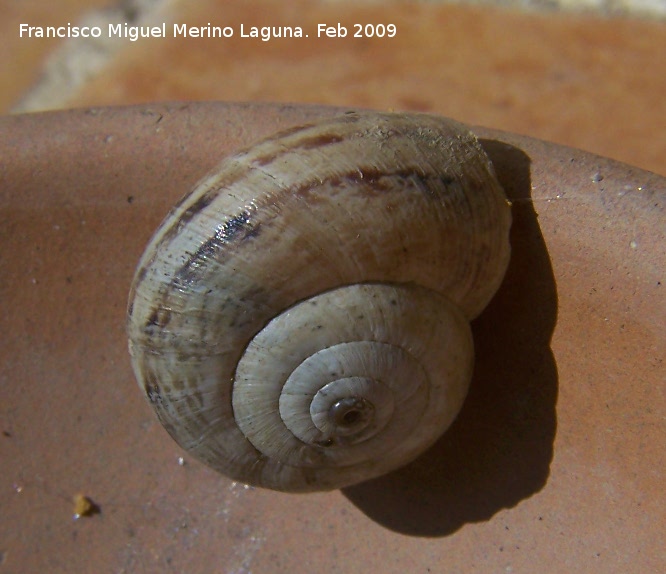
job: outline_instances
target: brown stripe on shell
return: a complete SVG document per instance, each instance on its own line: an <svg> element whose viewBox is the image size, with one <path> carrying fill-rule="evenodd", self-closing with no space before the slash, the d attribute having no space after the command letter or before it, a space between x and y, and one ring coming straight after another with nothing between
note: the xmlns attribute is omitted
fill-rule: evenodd
<svg viewBox="0 0 666 574"><path fill-rule="evenodd" d="M153 373L149 371L143 372L144 390L146 395L151 404L157 406L163 404L163 399L159 384Z"/></svg>
<svg viewBox="0 0 666 574"><path fill-rule="evenodd" d="M276 147L269 152L252 159L252 166L262 167L271 164L282 155L299 150L310 150L322 148L338 143L343 142L345 138L335 133L323 133L312 137L296 140L288 148L284 146ZM281 134L263 142L264 145L270 143L278 142L286 134ZM294 131L294 133L312 127L310 126L304 126Z"/></svg>
<svg viewBox="0 0 666 574"><path fill-rule="evenodd" d="M191 210L195 213L206 207L217 195L220 189L216 188L210 190L196 200L195 204L189 207L187 211ZM180 207L185 204L187 200L191 197L193 192L198 188L195 185L195 188L189 192L184 194L177 203L173 206L172 211L176 210ZM196 205L201 201L206 202L197 208Z"/></svg>
<svg viewBox="0 0 666 574"><path fill-rule="evenodd" d="M281 155L287 151L291 153L296 150L311 150L342 142L346 139L346 136L342 136L337 133L332 133L328 132L299 140L291 141L288 150L283 147L270 153L257 157L253 161L253 165L259 166L263 166L271 163ZM262 146L271 143L278 142L302 132L314 128L315 124L310 123L292 127L281 131L266 139L261 141L258 145ZM338 123L353 123L359 121L359 115L354 111L346 112L344 116L337 118Z"/></svg>
<svg viewBox="0 0 666 574"><path fill-rule="evenodd" d="M167 325L171 319L171 311L165 307L159 306L152 311L149 317L146 326L146 330L155 327L162 329Z"/></svg>
<svg viewBox="0 0 666 574"><path fill-rule="evenodd" d="M256 237L260 232L260 225L253 225L251 221L251 215L249 211L245 210L239 214L228 219L218 227L214 235L205 241L176 272L172 282L180 284L190 284L198 278L203 270L207 267L208 261L216 259L221 248L233 242L239 242Z"/></svg>
<svg viewBox="0 0 666 574"><path fill-rule="evenodd" d="M170 227L166 229L161 239L162 243L169 242L180 233L185 226L198 214L207 208L219 195L244 178L246 173L240 168L231 177L217 183L214 188L207 190L190 205L184 211L179 217L175 218ZM262 166L272 163L284 154L293 153L295 149L310 150L336 144L344 141L345 136L330 132L298 140L291 147L280 146L272 152L256 158L252 161L253 165ZM221 243L216 235L201 246L180 269L176 276L188 283L196 277L197 273L191 271L200 266L201 258L206 256L211 257L218 251L222 244L228 243L233 238L229 237ZM283 140L285 138L313 128L315 124L305 124L288 128L235 155L236 159L241 158L253 149ZM135 289L145 278L147 269L153 265L155 260L154 255L137 273L134 283ZM344 123L355 123L361 118L356 111L349 111L342 117L338 119ZM199 188L195 187L192 191L184 195L177 203L172 210L172 214L186 203ZM249 238L258 235L258 225L253 230L247 233L243 238Z"/></svg>
<svg viewBox="0 0 666 574"><path fill-rule="evenodd" d="M134 279L131 286L130 291L128 302L127 312L127 316L128 320L132 317L134 310L134 301L137 289L139 285L143 282L147 275L148 269L153 263L154 257L145 264L137 268Z"/></svg>
<svg viewBox="0 0 666 574"><path fill-rule="evenodd" d="M392 189L399 189L403 191L410 188L415 189L429 199L439 201L452 192L450 187L460 185L456 178L446 173L421 173L414 169L405 169L388 172L382 171L372 167L361 167L350 172L339 174L333 174L322 180L306 182L301 185L292 187L288 190L292 195L305 197L314 204L318 201L317 189L328 185L332 188L353 189L356 193L371 196L380 196ZM319 201L328 201L329 195L321 197Z"/></svg>
<svg viewBox="0 0 666 574"><path fill-rule="evenodd" d="M191 384L187 384L183 379L175 377L172 381L171 381L175 390L178 391L183 391L188 387L192 386Z"/></svg>
<svg viewBox="0 0 666 574"><path fill-rule="evenodd" d="M359 193L381 195L400 182L403 189L412 186L430 199L438 200L447 193L451 185L456 185L456 179L448 174L428 173L409 168L388 172L370 166L361 168L342 174L331 174L326 179L306 182L300 186L290 188L289 192L293 195L308 197L310 201L316 201L316 190L325 186L338 187L357 187ZM246 210L238 215L228 219L218 227L214 235L205 241L176 272L172 281L173 286L183 288L195 282L203 275L210 261L220 262L219 252L234 242L239 242L259 236L261 223L252 224L250 213ZM329 143L338 139L330 138ZM181 226L186 223L181 219Z"/></svg>
<svg viewBox="0 0 666 574"><path fill-rule="evenodd" d="M189 408L190 411L194 413L201 413L205 403L204 397L202 392L198 390L194 386L190 386L188 391L191 391L184 395L183 399L185 403ZM205 418L200 419L205 423Z"/></svg>
<svg viewBox="0 0 666 574"><path fill-rule="evenodd" d="M224 190L217 185L216 187L207 191L195 200L172 224L164 233L164 241L169 241L178 235L181 230L198 214L208 207L218 196ZM196 191L196 187L192 192L183 197L179 203L172 211L172 213L179 207L183 205L192 195Z"/></svg>
<svg viewBox="0 0 666 574"><path fill-rule="evenodd" d="M168 399L163 396L157 381L153 373L149 371L143 371L144 388L146 395L152 406L160 422L167 432L173 436L177 435L176 429L171 422L171 417L168 411Z"/></svg>
<svg viewBox="0 0 666 574"><path fill-rule="evenodd" d="M404 189L413 185L427 197L431 199L439 199L448 191L450 186L457 180L449 174L441 173L428 173L413 169L405 169L388 172L372 167L361 167L353 171L333 176L325 181L334 187L347 186L360 186L359 191L363 192L374 191L381 193L398 184Z"/></svg>
<svg viewBox="0 0 666 574"><path fill-rule="evenodd" d="M147 274L149 268L153 261L151 258L150 262L145 265L141 266L137 271L135 280L135 284L138 284L142 282L145 278Z"/></svg>

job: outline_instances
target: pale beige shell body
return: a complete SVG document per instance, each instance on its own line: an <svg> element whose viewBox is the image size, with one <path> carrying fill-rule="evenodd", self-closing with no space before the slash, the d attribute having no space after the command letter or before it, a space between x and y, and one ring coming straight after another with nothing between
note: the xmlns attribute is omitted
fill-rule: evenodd
<svg viewBox="0 0 666 574"><path fill-rule="evenodd" d="M169 433L196 457L238 481L285 491L327 490L366 480L408 463L426 449L448 428L462 405L471 377L474 351L468 322L482 311L499 286L509 261L510 207L477 140L462 124L424 114L387 114L358 112L280 133L224 161L175 207L152 239L138 267L131 291L128 318L130 350L137 379Z"/></svg>

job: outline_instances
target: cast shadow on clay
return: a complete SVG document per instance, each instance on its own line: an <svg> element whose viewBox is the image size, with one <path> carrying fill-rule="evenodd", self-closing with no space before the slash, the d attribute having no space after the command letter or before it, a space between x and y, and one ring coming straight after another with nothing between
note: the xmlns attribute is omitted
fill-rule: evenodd
<svg viewBox="0 0 666 574"><path fill-rule="evenodd" d="M513 206L513 223L511 233L512 257L504 282L488 308L472 324L476 354L475 371L468 397L456 421L434 446L410 465L388 475L341 490L343 494L370 518L389 529L409 535L438 537L452 534L466 524L488 520L500 510L512 507L541 490L548 479L556 428L557 371L550 344L557 313L557 295L552 268L531 200L530 161L523 151L496 140L481 140L482 145L494 163L499 178Z"/></svg>

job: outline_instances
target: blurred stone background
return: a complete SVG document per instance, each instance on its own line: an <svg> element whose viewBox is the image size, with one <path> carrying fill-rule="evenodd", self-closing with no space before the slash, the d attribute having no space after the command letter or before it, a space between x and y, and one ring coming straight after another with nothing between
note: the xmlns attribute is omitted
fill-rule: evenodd
<svg viewBox="0 0 666 574"><path fill-rule="evenodd" d="M454 3L435 1L409 2L359 2L298 0L290 3L232 0L56 0L52 2L0 0L0 113L23 112L81 106L115 105L178 100L282 101L429 111L475 124L517 132L602 154L660 173L666 173L666 8L666 0L507 0ZM58 39L19 38L19 23L37 26L97 25L105 29L111 21L140 26L175 22L197 25L297 26L311 32L309 39L261 39L150 38L132 42L128 38ZM395 38L316 38L317 23L352 25L356 23L395 23L399 29Z"/></svg>

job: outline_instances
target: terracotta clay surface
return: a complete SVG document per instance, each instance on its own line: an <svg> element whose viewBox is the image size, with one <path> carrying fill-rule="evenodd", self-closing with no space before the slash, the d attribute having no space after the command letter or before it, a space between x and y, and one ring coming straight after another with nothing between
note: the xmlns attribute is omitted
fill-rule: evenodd
<svg viewBox="0 0 666 574"><path fill-rule="evenodd" d="M369 483L329 493L299 496L246 488L208 470L179 449L160 426L133 380L126 348L125 309L130 280L146 241L172 204L227 153L277 129L334 111L323 107L207 104L158 105L96 109L0 118L0 333L0 461L0 572L525 572L662 572L666 567L665 425L666 225L666 179L590 154L496 131L477 129L513 204L512 259L506 281L490 306L473 325L477 356L472 391L452 428L426 455L402 470ZM73 519L75 494L87 495L94 504L92 516Z"/></svg>

